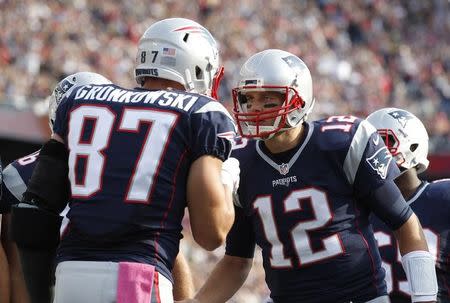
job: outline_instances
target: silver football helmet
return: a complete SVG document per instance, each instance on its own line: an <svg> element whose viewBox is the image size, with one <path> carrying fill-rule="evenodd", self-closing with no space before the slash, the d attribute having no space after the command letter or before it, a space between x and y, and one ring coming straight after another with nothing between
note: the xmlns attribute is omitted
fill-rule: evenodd
<svg viewBox="0 0 450 303"><path fill-rule="evenodd" d="M297 126L306 120L307 116L312 110L314 104L312 80L310 72L305 63L298 57L288 52L276 49L269 49L258 53L249 58L244 64L240 72L240 79L237 87L233 89L233 98L234 106L233 113L238 124L238 128L241 135L248 138L270 138L277 133ZM275 109L264 110L259 112L249 112L247 108L247 100L245 94L252 91L274 91L284 93L285 100L282 106ZM273 120L272 126L265 122Z"/></svg>
<svg viewBox="0 0 450 303"><path fill-rule="evenodd" d="M398 166L407 169L416 167L418 173L425 171L430 163L427 158L428 152L428 134L422 122L414 115L408 111L396 108L384 108L374 112L366 118L378 131L396 161Z"/></svg>
<svg viewBox="0 0 450 303"><path fill-rule="evenodd" d="M179 83L183 85L187 91L203 94L217 98L217 91L220 79L223 75L223 68L219 66L219 57L218 46L215 40L208 30L196 22L188 19L180 18L170 18L154 23L148 28L140 39L136 59L135 78L139 85L143 85L143 80L147 77L153 77L171 80Z"/></svg>
<svg viewBox="0 0 450 303"><path fill-rule="evenodd" d="M49 108L48 112L49 118L49 125L51 130L53 130L53 126L55 119L56 115L56 111L61 101L66 94L71 92L75 88L79 86L91 84L111 84L112 82L103 76L99 74L91 72L80 72L69 75L58 83L54 89L52 93L48 98L48 104Z"/></svg>

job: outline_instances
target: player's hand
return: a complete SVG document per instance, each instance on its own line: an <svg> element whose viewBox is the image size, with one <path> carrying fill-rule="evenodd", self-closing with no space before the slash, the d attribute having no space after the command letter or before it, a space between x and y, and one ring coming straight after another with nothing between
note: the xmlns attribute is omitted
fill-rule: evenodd
<svg viewBox="0 0 450 303"><path fill-rule="evenodd" d="M240 176L240 171L239 162L236 158L230 157L225 161L223 162L221 174L221 179L223 184L226 185L232 189L232 194L236 194L237 191L239 186Z"/></svg>

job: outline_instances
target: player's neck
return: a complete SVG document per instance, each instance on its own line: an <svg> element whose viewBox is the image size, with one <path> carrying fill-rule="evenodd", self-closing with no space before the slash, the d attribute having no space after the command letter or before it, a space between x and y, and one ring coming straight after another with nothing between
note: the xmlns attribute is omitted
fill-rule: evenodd
<svg viewBox="0 0 450 303"><path fill-rule="evenodd" d="M292 149L298 145L301 141L304 135L304 126L300 124L300 126L290 129L275 135L274 137L265 141L264 142L268 150L272 153L280 153Z"/></svg>
<svg viewBox="0 0 450 303"><path fill-rule="evenodd" d="M395 182L400 190L405 200L409 200L414 194L421 183L421 181L418 177L415 169L413 168L406 171L396 179L395 178Z"/></svg>
<svg viewBox="0 0 450 303"><path fill-rule="evenodd" d="M148 77L145 82L143 86L143 88L151 90L170 90L174 89L181 90L185 90L184 86L181 84L177 82L170 80L165 79Z"/></svg>

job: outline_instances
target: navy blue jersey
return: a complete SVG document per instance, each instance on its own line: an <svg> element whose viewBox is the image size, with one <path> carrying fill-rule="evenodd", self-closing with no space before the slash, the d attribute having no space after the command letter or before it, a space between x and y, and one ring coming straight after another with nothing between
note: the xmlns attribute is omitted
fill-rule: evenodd
<svg viewBox="0 0 450 303"><path fill-rule="evenodd" d="M178 252L182 219L186 205L186 187L188 172L193 161L204 155L212 155L223 160L227 159L231 151L231 139L235 133L235 127L231 117L220 103L202 95L178 91L152 91L140 89L129 90L113 85L88 86L77 89L64 99L57 110L54 132L64 139L69 150L69 176L71 184L71 196L69 218L70 226L60 245L57 258L59 262L70 260L128 261L152 264L163 274L170 279L173 262Z"/></svg>
<svg viewBox="0 0 450 303"><path fill-rule="evenodd" d="M30 179L35 166L37 162L36 161L38 157L40 151L36 151L36 152L16 160L8 165L3 172L4 177L4 181L2 185L3 189L2 188L3 195L0 202L0 213L10 213L11 205L20 203L22 199L22 195L26 190L28 182Z"/></svg>
<svg viewBox="0 0 450 303"><path fill-rule="evenodd" d="M426 238L429 250L436 259L436 270L439 288L438 297L438 302L450 302L450 190L450 179L436 181L431 183L423 182L412 197L408 202L420 221ZM371 217L372 222L386 274L387 289L393 303L407 302L411 302L409 287L401 262L401 256L398 250L397 243L394 236L384 223L375 217Z"/></svg>
<svg viewBox="0 0 450 303"><path fill-rule="evenodd" d="M255 244L261 246L266 279L273 302L364 302L387 293L381 261L368 217L371 211L377 212L393 229L401 226L413 213L392 180L400 173L387 149L374 128L365 121L346 116L305 124L305 138L295 149L272 155L261 141L249 141L245 147L233 150L233 156L239 159L241 166L240 186L238 191L241 208L237 208L235 222L227 238L226 254L234 256L252 258Z"/></svg>

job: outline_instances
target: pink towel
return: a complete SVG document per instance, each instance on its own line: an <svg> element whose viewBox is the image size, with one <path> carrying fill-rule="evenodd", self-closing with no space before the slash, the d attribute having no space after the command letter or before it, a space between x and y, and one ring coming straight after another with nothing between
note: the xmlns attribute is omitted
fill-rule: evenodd
<svg viewBox="0 0 450 303"><path fill-rule="evenodd" d="M127 262L119 262L117 292L117 303L147 303L151 302L151 296L155 267L147 264Z"/></svg>

